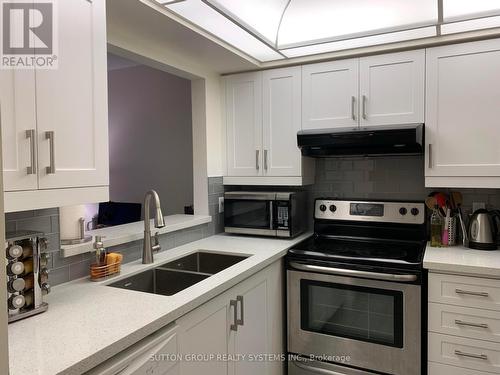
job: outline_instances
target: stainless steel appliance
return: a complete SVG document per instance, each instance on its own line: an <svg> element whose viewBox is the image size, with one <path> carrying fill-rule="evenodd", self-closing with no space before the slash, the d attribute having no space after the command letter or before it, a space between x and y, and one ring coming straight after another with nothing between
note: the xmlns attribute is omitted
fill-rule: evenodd
<svg viewBox="0 0 500 375"><path fill-rule="evenodd" d="M283 192L235 191L224 193L225 202L224 215L225 232L232 233L279 237L295 237L304 231L307 220L306 214L307 206L307 197L305 192Z"/></svg>
<svg viewBox="0 0 500 375"><path fill-rule="evenodd" d="M422 375L425 371L422 362L423 318L425 314L422 301L422 286L425 281L422 265L426 243L425 206L419 202L344 201L331 199L318 199L315 203L314 235L290 249L287 256L288 336L288 352L314 361L289 360L289 375L321 374L350 375L381 373L399 375Z"/></svg>
<svg viewBox="0 0 500 375"><path fill-rule="evenodd" d="M7 287L8 309L8 319L9 323L46 311L48 307L47 303L43 301L43 296L50 292L50 286L48 282L47 255L41 251L46 250L47 244L47 239L43 237L43 233L27 231L6 234L5 253L7 269Z"/></svg>
<svg viewBox="0 0 500 375"><path fill-rule="evenodd" d="M498 238L500 231L500 211L497 210L489 211L485 209L480 209L475 211L470 220L469 225L469 247L473 249L484 250L496 250L498 247Z"/></svg>

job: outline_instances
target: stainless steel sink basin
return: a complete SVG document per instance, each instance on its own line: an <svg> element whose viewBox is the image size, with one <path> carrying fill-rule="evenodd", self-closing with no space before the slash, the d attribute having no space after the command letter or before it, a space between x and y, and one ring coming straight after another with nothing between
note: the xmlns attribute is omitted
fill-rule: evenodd
<svg viewBox="0 0 500 375"><path fill-rule="evenodd" d="M248 257L200 251L161 265L155 268L129 277L108 285L113 287L170 296L177 293L233 265L242 261Z"/></svg>

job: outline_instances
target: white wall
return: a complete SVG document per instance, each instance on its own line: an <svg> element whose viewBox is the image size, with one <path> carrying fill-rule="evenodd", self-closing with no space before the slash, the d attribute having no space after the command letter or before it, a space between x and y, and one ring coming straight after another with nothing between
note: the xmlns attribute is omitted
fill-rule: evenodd
<svg viewBox="0 0 500 375"><path fill-rule="evenodd" d="M110 201L142 203L146 191L153 189L159 193L162 203L162 211L166 215L184 212L184 206L193 204L193 153L191 107L191 81L147 66L137 66L108 71L110 160Z"/></svg>

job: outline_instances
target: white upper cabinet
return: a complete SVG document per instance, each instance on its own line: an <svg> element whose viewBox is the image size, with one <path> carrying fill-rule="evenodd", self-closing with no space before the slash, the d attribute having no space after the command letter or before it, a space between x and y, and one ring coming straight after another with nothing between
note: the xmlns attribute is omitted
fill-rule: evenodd
<svg viewBox="0 0 500 375"><path fill-rule="evenodd" d="M37 70L36 75L37 116L39 143L39 188L44 189L109 185L108 150L107 96L105 1L66 0L58 2L59 44L58 69L52 70Z"/></svg>
<svg viewBox="0 0 500 375"><path fill-rule="evenodd" d="M427 88L426 107L426 186L453 187L500 187L500 39L432 48L427 50L427 75L426 84Z"/></svg>
<svg viewBox="0 0 500 375"><path fill-rule="evenodd" d="M106 34L105 0L66 0L57 3L57 66L53 69L36 68L32 70L0 70L0 118L1 122L5 212L9 212L105 201L109 199L109 163L108 140Z"/></svg>
<svg viewBox="0 0 500 375"><path fill-rule="evenodd" d="M2 136L3 174L4 191L30 190L37 189L38 185L37 178L37 160L36 156L37 144L36 134L35 75L34 70L0 70L0 120Z"/></svg>
<svg viewBox="0 0 500 375"><path fill-rule="evenodd" d="M262 73L258 72L231 76L226 79L226 113L227 135L227 161L228 175L233 176L258 176L262 174L263 169L262 162L263 158L262 151Z"/></svg>
<svg viewBox="0 0 500 375"><path fill-rule="evenodd" d="M423 123L424 119L425 56L425 50L413 51L360 58L359 82L360 92L360 126L370 126L396 124Z"/></svg>
<svg viewBox="0 0 500 375"><path fill-rule="evenodd" d="M297 146L297 133L301 128L301 67L296 67L263 71L263 158L264 175L279 176L301 176L301 153Z"/></svg>
<svg viewBox="0 0 500 375"><path fill-rule="evenodd" d="M259 72L234 75L225 78L227 174L224 178L224 185L303 185L312 183L314 179L314 160L307 158L303 158L297 144L297 133L301 128L301 67L292 67Z"/></svg>
<svg viewBox="0 0 500 375"><path fill-rule="evenodd" d="M354 126L358 126L358 110L359 106L358 95L358 59L351 59L324 63L307 65L302 67L302 85L303 89L302 108L302 127L304 130L313 129L332 128Z"/></svg>

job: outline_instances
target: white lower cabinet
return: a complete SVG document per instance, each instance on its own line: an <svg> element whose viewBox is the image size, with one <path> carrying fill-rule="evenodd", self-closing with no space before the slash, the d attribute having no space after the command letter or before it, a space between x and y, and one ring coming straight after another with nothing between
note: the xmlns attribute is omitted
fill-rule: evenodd
<svg viewBox="0 0 500 375"><path fill-rule="evenodd" d="M284 363L278 359L285 353L283 327L282 261L273 264L184 316L177 321L179 328L179 352L183 358L180 364L180 375L219 375L223 374L238 375L278 375L283 373ZM274 360L268 360L267 355L275 355Z"/></svg>
<svg viewBox="0 0 500 375"><path fill-rule="evenodd" d="M429 298L428 313L429 317L428 332L428 364L429 375L463 375L500 374L500 291L498 280L466 276L429 273Z"/></svg>

